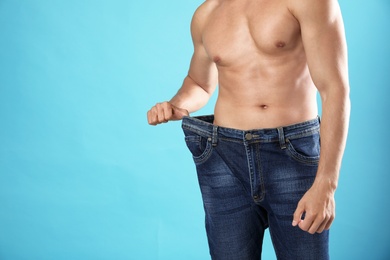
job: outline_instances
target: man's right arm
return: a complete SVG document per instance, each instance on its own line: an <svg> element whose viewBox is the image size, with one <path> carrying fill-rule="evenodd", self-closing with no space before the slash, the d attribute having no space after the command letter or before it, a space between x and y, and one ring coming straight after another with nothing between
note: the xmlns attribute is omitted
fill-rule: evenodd
<svg viewBox="0 0 390 260"><path fill-rule="evenodd" d="M181 87L173 98L168 102L158 103L147 112L148 124L155 125L167 122L171 120L179 120L190 113L198 110L206 104L216 88L218 80L218 72L215 64L208 56L203 44L202 35L203 27L212 8L208 2L206 2L198 8L193 17L191 24L191 31L194 48L194 52L192 57L188 74L185 78Z"/></svg>

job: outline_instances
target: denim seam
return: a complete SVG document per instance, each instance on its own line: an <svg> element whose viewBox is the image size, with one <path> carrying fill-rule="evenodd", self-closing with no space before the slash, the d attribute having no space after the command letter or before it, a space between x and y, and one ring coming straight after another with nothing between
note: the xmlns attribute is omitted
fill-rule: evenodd
<svg viewBox="0 0 390 260"><path fill-rule="evenodd" d="M285 138L288 139L295 139L310 136L316 134L320 132L320 129L318 128L314 129L308 129L304 131L294 134L285 134Z"/></svg>
<svg viewBox="0 0 390 260"><path fill-rule="evenodd" d="M295 150L293 146L289 141L286 149L289 156L299 162L309 165L317 165L319 161L320 156L315 156L311 157L302 155Z"/></svg>
<svg viewBox="0 0 390 260"><path fill-rule="evenodd" d="M272 139L253 139L249 141L248 142L247 140L248 144L261 143L267 143L278 142L278 139L276 138ZM219 135L219 140L222 140L232 142L239 143L243 143L242 139L229 138L225 137L220 137Z"/></svg>
<svg viewBox="0 0 390 260"><path fill-rule="evenodd" d="M319 131L313 131L304 133L289 135L285 135L286 139L288 139L292 140L305 137L310 136L314 134L319 133ZM253 139L250 141L248 141L248 144L261 143L266 143L279 142L279 138L277 137L270 139ZM244 142L240 139L230 138L226 137L222 137L219 135L218 139L221 140L238 143L242 143Z"/></svg>
<svg viewBox="0 0 390 260"><path fill-rule="evenodd" d="M316 127L304 130L298 133L290 133L292 134L285 133L286 142L290 138L291 140L306 137L321 132L318 130L320 130L319 126L316 126ZM208 138L212 136L212 132L211 131L207 131L197 127L192 126L187 124L182 124L183 129L193 132L196 134L198 134L203 137ZM252 140L248 142L248 144L261 143L266 143L279 142L279 138L275 136L274 138L266 139L252 139ZM243 141L242 140L237 138L222 137L219 134L218 139L221 140L238 143L242 143ZM228 129L224 129L224 131L228 130L230 132L238 132L233 129L231 131ZM206 125L208 124L203 124Z"/></svg>
<svg viewBox="0 0 390 260"><path fill-rule="evenodd" d="M251 156L250 147L249 148L248 143L244 142L246 154L248 167L249 173L250 186L251 192L251 197L252 199L254 195L253 184L253 178L254 172L253 174L252 160Z"/></svg>
<svg viewBox="0 0 390 260"><path fill-rule="evenodd" d="M211 137L211 133L207 131L203 130L199 128L187 125L184 125L183 123L183 129L193 132L207 138L210 137Z"/></svg>
<svg viewBox="0 0 390 260"><path fill-rule="evenodd" d="M194 159L195 164L201 164L208 160L210 157L212 153L213 147L210 140L207 140L206 148L205 149L201 155L195 157L194 155L193 157L193 161Z"/></svg>
<svg viewBox="0 0 390 260"><path fill-rule="evenodd" d="M260 192L259 197L257 201L258 202L260 202L264 200L265 196L265 187L263 178L263 174L261 162L261 157L260 152L259 145L256 145L255 148L257 149L255 149L257 164L257 171L259 174L259 179L260 183L259 184L261 189Z"/></svg>
<svg viewBox="0 0 390 260"><path fill-rule="evenodd" d="M200 142L201 138L201 136L185 136L185 138L184 138L186 142Z"/></svg>

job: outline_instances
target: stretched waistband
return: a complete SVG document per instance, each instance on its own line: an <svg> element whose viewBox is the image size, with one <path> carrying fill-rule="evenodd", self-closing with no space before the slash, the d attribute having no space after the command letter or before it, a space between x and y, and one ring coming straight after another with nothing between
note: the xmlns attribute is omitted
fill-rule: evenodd
<svg viewBox="0 0 390 260"><path fill-rule="evenodd" d="M320 118L318 117L314 119L296 124L274 128L270 128L247 130L241 130L213 125L214 115L208 115L206 116L189 117L187 116L182 119L182 128L196 133L207 138L212 138L214 144L218 138L224 138L235 139L245 141L272 142L277 141L284 143L286 139L291 139L298 138L318 133L320 129Z"/></svg>

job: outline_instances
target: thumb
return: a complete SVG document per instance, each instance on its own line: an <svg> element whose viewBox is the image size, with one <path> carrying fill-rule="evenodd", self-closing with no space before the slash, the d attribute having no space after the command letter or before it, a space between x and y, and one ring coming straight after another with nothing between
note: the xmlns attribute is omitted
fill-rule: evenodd
<svg viewBox="0 0 390 260"><path fill-rule="evenodd" d="M303 207L301 203L298 203L298 205L294 213L293 218L292 226L297 226L302 220L301 221L302 214L303 214L305 210L304 205Z"/></svg>
<svg viewBox="0 0 390 260"><path fill-rule="evenodd" d="M185 116L189 116L189 112L185 109L180 108L172 105L172 114L173 120L179 120L181 119Z"/></svg>

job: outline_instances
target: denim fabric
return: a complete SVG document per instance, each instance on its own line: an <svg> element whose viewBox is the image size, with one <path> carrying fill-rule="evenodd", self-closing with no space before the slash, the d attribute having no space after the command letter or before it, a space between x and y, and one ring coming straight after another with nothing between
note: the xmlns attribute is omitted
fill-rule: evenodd
<svg viewBox="0 0 390 260"><path fill-rule="evenodd" d="M278 259L298 260L316 260L329 259L328 248L329 231L312 235L292 226L293 214L300 199L313 183L318 165L320 150L319 118L293 125L272 129L260 129L245 131L221 127L212 124L214 116L188 117L183 118L182 125L185 135L185 140L195 163L205 211L205 222L211 257L216 260L261 260L262 241L265 229L269 227L273 245Z"/></svg>

